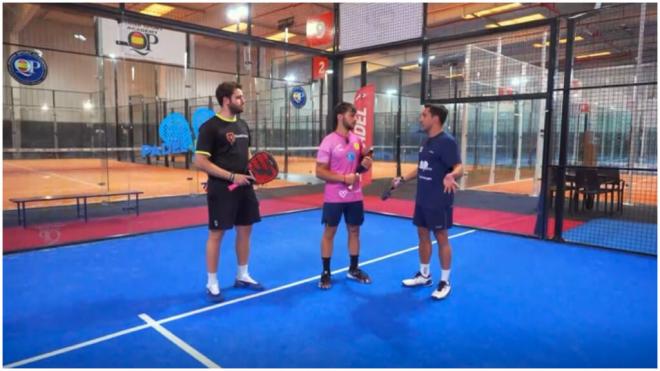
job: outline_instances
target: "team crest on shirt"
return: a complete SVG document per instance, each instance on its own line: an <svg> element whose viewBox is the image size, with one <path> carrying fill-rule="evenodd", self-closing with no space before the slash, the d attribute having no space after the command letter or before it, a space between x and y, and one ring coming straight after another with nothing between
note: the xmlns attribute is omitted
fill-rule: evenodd
<svg viewBox="0 0 660 371"><path fill-rule="evenodd" d="M227 132L226 134L226 138L230 145L233 145L236 139L236 137L235 133L231 132Z"/></svg>
<svg viewBox="0 0 660 371"><path fill-rule="evenodd" d="M358 151L360 150L360 144L357 142L355 142L354 145L353 144L355 150Z"/></svg>

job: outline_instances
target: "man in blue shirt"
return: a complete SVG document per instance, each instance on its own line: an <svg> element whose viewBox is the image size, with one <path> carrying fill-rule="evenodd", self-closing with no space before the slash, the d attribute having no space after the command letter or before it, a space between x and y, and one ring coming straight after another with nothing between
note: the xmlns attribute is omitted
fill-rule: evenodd
<svg viewBox="0 0 660 371"><path fill-rule="evenodd" d="M427 136L420 148L418 168L403 177L394 178L392 185L395 189L402 183L417 178L417 189L413 224L417 226L419 241L419 249L420 269L412 278L403 280L402 284L406 287L429 286L433 284L430 271L430 262L432 247L429 231L433 231L439 246L439 256L442 269L440 282L431 297L438 300L444 299L450 291L449 279L452 253L448 238L448 230L452 225L454 192L458 189L457 181L463 174L463 169L457 144L454 138L443 130L448 111L444 106L426 104L420 116L420 126Z"/></svg>

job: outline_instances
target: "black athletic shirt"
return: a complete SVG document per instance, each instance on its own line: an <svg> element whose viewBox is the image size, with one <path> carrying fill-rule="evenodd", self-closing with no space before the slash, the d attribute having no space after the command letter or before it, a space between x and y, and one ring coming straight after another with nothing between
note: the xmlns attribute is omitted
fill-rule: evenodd
<svg viewBox="0 0 660 371"><path fill-rule="evenodd" d="M208 120L200 127L196 147L196 154L207 155L212 163L225 170L236 173L243 174L247 174L247 166L249 153L250 139L250 134L248 126L246 122L240 119L228 119L217 114Z"/></svg>

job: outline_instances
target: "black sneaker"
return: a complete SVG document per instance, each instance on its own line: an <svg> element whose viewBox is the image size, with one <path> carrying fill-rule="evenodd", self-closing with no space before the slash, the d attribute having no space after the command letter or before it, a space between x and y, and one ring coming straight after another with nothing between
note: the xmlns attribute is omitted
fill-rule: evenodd
<svg viewBox="0 0 660 371"><path fill-rule="evenodd" d="M323 272L321 276L320 280L318 284L319 288L323 289L324 290L330 289L331 285L331 276L330 272Z"/></svg>
<svg viewBox="0 0 660 371"><path fill-rule="evenodd" d="M353 270L349 270L347 274L347 278L358 281L359 282L365 284L370 284L371 280L368 274L362 270L358 268L357 268Z"/></svg>

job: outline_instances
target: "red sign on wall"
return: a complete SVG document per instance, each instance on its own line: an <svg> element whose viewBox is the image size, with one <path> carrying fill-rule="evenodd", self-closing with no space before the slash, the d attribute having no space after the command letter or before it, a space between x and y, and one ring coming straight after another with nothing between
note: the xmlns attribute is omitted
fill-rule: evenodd
<svg viewBox="0 0 660 371"><path fill-rule="evenodd" d="M306 36L309 47L321 47L331 45L333 41L335 32L334 27L334 19L333 12L328 12L318 15L308 17L306 25Z"/></svg>
<svg viewBox="0 0 660 371"><path fill-rule="evenodd" d="M312 58L312 79L315 80L323 79L328 69L329 63L328 58L321 56L317 56Z"/></svg>

